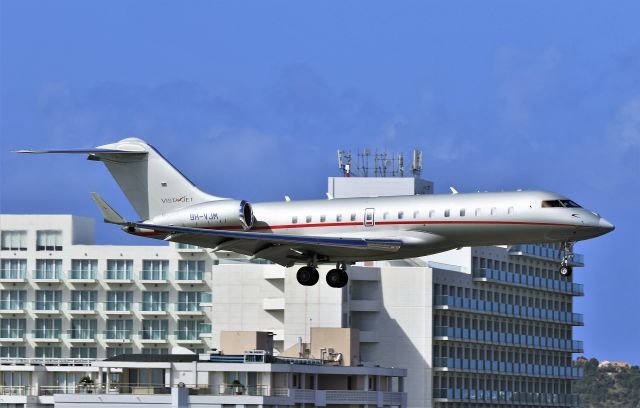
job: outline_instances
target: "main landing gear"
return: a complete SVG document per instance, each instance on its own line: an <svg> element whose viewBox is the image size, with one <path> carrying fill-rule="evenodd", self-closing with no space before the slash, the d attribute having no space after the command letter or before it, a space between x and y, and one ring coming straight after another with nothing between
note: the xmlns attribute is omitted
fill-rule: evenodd
<svg viewBox="0 0 640 408"><path fill-rule="evenodd" d="M346 272L346 263L338 263L335 268L327 272L326 279L328 285L334 288L343 288L348 282L348 276ZM319 280L319 274L316 268L315 262L310 262L307 266L301 267L297 272L296 278L301 285L306 286L314 286Z"/></svg>
<svg viewBox="0 0 640 408"><path fill-rule="evenodd" d="M560 265L559 271L561 275L567 277L572 274L572 266L569 265L569 262L573 260L574 256L573 250L574 242L562 242L561 245L561 249L564 253L564 255Z"/></svg>
<svg viewBox="0 0 640 408"><path fill-rule="evenodd" d="M337 263L336 268L329 271L326 276L326 281L328 285L334 288L341 288L345 286L348 282L348 275L346 272L346 263Z"/></svg>

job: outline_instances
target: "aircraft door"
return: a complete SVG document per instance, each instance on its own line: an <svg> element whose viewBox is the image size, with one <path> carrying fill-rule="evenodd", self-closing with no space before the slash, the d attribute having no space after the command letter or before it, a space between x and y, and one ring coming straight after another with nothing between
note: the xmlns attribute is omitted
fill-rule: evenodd
<svg viewBox="0 0 640 408"><path fill-rule="evenodd" d="M368 227L376 225L375 224L375 209L373 208L367 208L365 209L364 222L364 226L368 226Z"/></svg>

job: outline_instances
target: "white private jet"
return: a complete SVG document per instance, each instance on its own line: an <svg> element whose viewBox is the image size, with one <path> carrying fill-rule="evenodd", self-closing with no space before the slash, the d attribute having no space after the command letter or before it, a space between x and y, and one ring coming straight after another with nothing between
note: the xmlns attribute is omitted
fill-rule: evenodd
<svg viewBox="0 0 640 408"><path fill-rule="evenodd" d="M139 139L128 138L92 149L52 150L20 150L19 153L71 153L88 154L88 159L103 162L128 198L142 221L132 222L125 220L95 193L91 193L106 222L121 225L125 232L135 235L222 250L227 250L257 258L262 258L287 267L299 263L307 264L297 271L297 281L308 287L319 282L318 263L336 263L336 268L329 271L325 278L331 287L343 287L348 281L346 266L357 261L399 259L423 256L465 246L500 245L527 243L561 243L565 254L560 266L560 274L570 275L574 242L606 234L614 229L613 225L596 213L583 208L568 198L555 193L536 191L381 197L254 203L209 195L199 189L150 145Z"/></svg>

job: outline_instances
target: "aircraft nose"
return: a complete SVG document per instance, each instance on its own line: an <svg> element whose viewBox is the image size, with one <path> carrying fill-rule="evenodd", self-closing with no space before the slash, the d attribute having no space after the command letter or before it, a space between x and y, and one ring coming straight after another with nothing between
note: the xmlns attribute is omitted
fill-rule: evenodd
<svg viewBox="0 0 640 408"><path fill-rule="evenodd" d="M615 226L605 219L604 218L600 218L598 225L599 228L605 231L605 233L607 233L613 231L615 228Z"/></svg>

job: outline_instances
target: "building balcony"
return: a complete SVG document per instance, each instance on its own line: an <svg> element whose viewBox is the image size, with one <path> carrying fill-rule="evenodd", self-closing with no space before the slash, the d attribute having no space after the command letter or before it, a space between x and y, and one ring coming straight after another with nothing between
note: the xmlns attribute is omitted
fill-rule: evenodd
<svg viewBox="0 0 640 408"><path fill-rule="evenodd" d="M531 258L558 262L562 261L565 255L565 252L554 248L548 248L532 244L520 244L509 246L508 251L509 255L514 256L523 256ZM571 265L580 267L584 266L584 255L575 253L573 259L570 263Z"/></svg>
<svg viewBox="0 0 640 408"><path fill-rule="evenodd" d="M24 341L25 331L24 329L0 329L0 342L20 342Z"/></svg>
<svg viewBox="0 0 640 408"><path fill-rule="evenodd" d="M37 314L48 314L46 315L55 314L59 314L62 306L62 302L58 301L32 301L32 313Z"/></svg>
<svg viewBox="0 0 640 408"><path fill-rule="evenodd" d="M199 302L179 302L175 304L175 311L176 315L183 316L189 315L190 316L200 316L204 314L204 313L201 309Z"/></svg>
<svg viewBox="0 0 640 408"><path fill-rule="evenodd" d="M32 281L38 283L61 283L62 279L62 274L60 271L40 270L34 270L32 273Z"/></svg>
<svg viewBox="0 0 640 408"><path fill-rule="evenodd" d="M350 310L353 312L376 312L380 311L381 307L379 300L356 300L352 299L349 304L350 304Z"/></svg>
<svg viewBox="0 0 640 408"><path fill-rule="evenodd" d="M168 284L168 275L166 271L144 270L140 272L140 277L139 281L144 284Z"/></svg>
<svg viewBox="0 0 640 408"><path fill-rule="evenodd" d="M174 332L176 342L180 344L198 344L202 343L202 339L199 332L191 330L179 330Z"/></svg>
<svg viewBox="0 0 640 408"><path fill-rule="evenodd" d="M548 321L569 324L577 326L584 325L584 318L582 314L544 309L500 303L460 297L442 295L434 297L434 307L438 309L449 309L467 311L472 313L491 314L535 320Z"/></svg>
<svg viewBox="0 0 640 408"><path fill-rule="evenodd" d="M556 366L506 362L483 360L466 359L446 357L433 357L433 368L437 371L459 371L498 374L519 375L537 377L552 377L578 379L583 377L583 369L579 367L574 367Z"/></svg>
<svg viewBox="0 0 640 408"><path fill-rule="evenodd" d="M131 315L132 313L133 302L127 301L107 301L103 303L103 312L107 315Z"/></svg>
<svg viewBox="0 0 640 408"><path fill-rule="evenodd" d="M69 341L76 342L85 342L83 343L95 342L96 336L96 331L91 329L73 329L67 331L67 337Z"/></svg>
<svg viewBox="0 0 640 408"><path fill-rule="evenodd" d="M168 332L164 330L143 330L139 332L139 339L141 343L167 343Z"/></svg>
<svg viewBox="0 0 640 408"><path fill-rule="evenodd" d="M97 281L96 271L78 270L72 270L68 272L68 278L67 280L71 283L82 283L89 284L98 282Z"/></svg>
<svg viewBox="0 0 640 408"><path fill-rule="evenodd" d="M32 340L39 342L58 342L61 336L61 329L34 329L32 332Z"/></svg>
<svg viewBox="0 0 640 408"><path fill-rule="evenodd" d="M181 284L206 284L205 277L205 271L175 271L175 279L176 283Z"/></svg>
<svg viewBox="0 0 640 408"><path fill-rule="evenodd" d="M104 273L104 279L103 279L106 283L119 284L128 284L133 283L133 280L131 271L115 270L105 270Z"/></svg>
<svg viewBox="0 0 640 408"><path fill-rule="evenodd" d="M565 394L535 393L504 391L489 390L465 389L433 389L433 396L435 402L481 403L507 405L545 406L546 407L561 406L576 407L580 405L579 395L575 394Z"/></svg>
<svg viewBox="0 0 640 408"><path fill-rule="evenodd" d="M26 302L22 300L0 300L0 314L20 314L25 313Z"/></svg>
<svg viewBox="0 0 640 408"><path fill-rule="evenodd" d="M263 310L269 311L273 311L284 310L285 308L285 300L282 296L282 298L264 298L262 302L262 306Z"/></svg>
<svg viewBox="0 0 640 408"><path fill-rule="evenodd" d="M502 283L513 286L533 288L545 291L574 295L575 296L584 296L584 285L576 283L530 276L508 272L501 271L485 268L472 271L474 281L486 281Z"/></svg>
<svg viewBox="0 0 640 408"><path fill-rule="evenodd" d="M153 302L140 302L139 305L139 313L144 316L156 316L167 315L167 303Z"/></svg>
<svg viewBox="0 0 640 408"><path fill-rule="evenodd" d="M68 303L67 312L71 314L96 314L96 305L97 305L95 301L72 301Z"/></svg>
<svg viewBox="0 0 640 408"><path fill-rule="evenodd" d="M24 283L27 281L26 276L26 270L2 269L0 272L0 283Z"/></svg>
<svg viewBox="0 0 640 408"><path fill-rule="evenodd" d="M435 340L450 340L450 339L475 343L482 343L531 348L565 351L575 353L580 353L584 351L582 341L518 334L506 333L483 330L465 329L440 326L442 327L435 327L433 335Z"/></svg>
<svg viewBox="0 0 640 408"><path fill-rule="evenodd" d="M265 268L263 274L263 278L266 280L280 280L285 279L286 273L286 269L281 267L275 267L271 268Z"/></svg>
<svg viewBox="0 0 640 408"><path fill-rule="evenodd" d="M130 330L107 330L103 332L103 340L108 343L131 343L132 331Z"/></svg>

